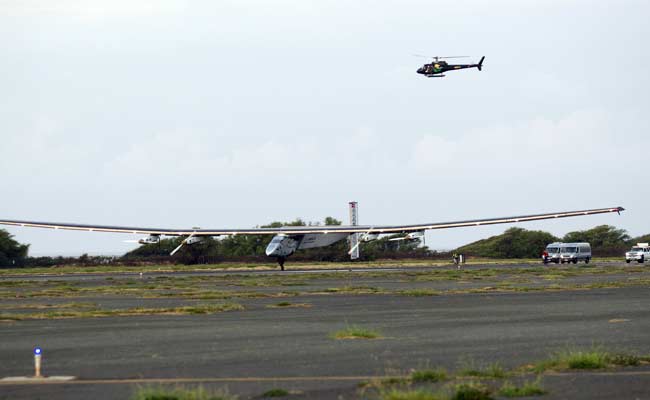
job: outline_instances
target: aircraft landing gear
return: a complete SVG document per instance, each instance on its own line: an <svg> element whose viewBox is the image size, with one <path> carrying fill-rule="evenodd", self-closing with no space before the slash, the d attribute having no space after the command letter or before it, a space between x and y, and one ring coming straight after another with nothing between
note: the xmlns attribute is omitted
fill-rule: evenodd
<svg viewBox="0 0 650 400"><path fill-rule="evenodd" d="M278 263L282 271L284 271L284 264L286 259L287 258L282 256L277 258Z"/></svg>

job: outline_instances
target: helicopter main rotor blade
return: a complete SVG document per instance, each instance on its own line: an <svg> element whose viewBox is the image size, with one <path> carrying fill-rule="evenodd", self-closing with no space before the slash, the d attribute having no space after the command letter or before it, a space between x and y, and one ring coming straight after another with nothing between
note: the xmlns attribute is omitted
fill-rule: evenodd
<svg viewBox="0 0 650 400"><path fill-rule="evenodd" d="M426 58L430 58L438 60L439 59L443 59L462 58L468 58L471 56L427 56L419 54L413 54L413 56L417 57Z"/></svg>

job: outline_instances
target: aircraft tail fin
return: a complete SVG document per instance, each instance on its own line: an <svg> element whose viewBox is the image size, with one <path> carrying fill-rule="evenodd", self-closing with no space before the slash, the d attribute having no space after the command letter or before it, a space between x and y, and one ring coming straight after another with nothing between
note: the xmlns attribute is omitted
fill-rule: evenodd
<svg viewBox="0 0 650 400"><path fill-rule="evenodd" d="M482 65L485 58L485 56L483 56L477 65L478 70L481 71L482 69Z"/></svg>

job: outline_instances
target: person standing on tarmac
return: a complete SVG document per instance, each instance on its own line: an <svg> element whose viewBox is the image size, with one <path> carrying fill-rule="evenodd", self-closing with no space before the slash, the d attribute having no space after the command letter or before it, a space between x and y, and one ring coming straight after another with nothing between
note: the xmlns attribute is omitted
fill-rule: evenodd
<svg viewBox="0 0 650 400"><path fill-rule="evenodd" d="M460 268L460 260L459 255L455 252L454 251L452 258L453 256L453 261L455 265L456 265L459 270Z"/></svg>

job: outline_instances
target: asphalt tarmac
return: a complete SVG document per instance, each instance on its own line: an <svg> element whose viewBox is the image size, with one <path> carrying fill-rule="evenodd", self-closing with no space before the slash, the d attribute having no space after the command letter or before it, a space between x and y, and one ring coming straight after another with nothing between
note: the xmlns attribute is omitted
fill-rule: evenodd
<svg viewBox="0 0 650 400"><path fill-rule="evenodd" d="M242 311L195 315L145 315L97 318L51 319L0 322L0 377L33 375L33 346L43 347L43 374L78 376L77 380L67 383L45 384L0 383L0 399L100 399L129 398L137 387L155 385L223 388L241 398L258 398L269 389L282 388L293 392L288 398L330 399L350 399L370 396L359 392L358 384L373 377L408 374L413 369L443 367L452 372L468 362L484 365L496 362L509 369L547 358L553 352L567 347L586 348L599 344L608 350L650 355L650 288L644 284L619 287L567 290L544 290L515 292L453 293L431 296L375 294L300 292L287 300L300 307L268 307L280 301L274 297L250 297L236 300L246 308ZM650 398L650 369L644 366L605 372L550 374L544 375L545 399L582 398L587 399ZM418 287L440 290L471 286L473 282L443 281L405 282L400 274L381 276L354 275L354 285L388 288ZM73 301L96 301L106 308L147 303L166 306L193 303L186 299L144 299L137 297L87 294ZM648 273L642 272L607 275L582 273L569 277L574 282L628 282L647 278ZM354 325L378 331L384 338L372 340L338 340L331 338L332 332ZM306 283L309 288L349 286L350 278L342 273L340 281L330 275ZM30 301L5 298L0 303L6 307ZM507 277L492 276L487 284L513 278L510 272ZM79 275L76 279L92 286L94 279ZM263 293L283 289L266 286L258 289Z"/></svg>

